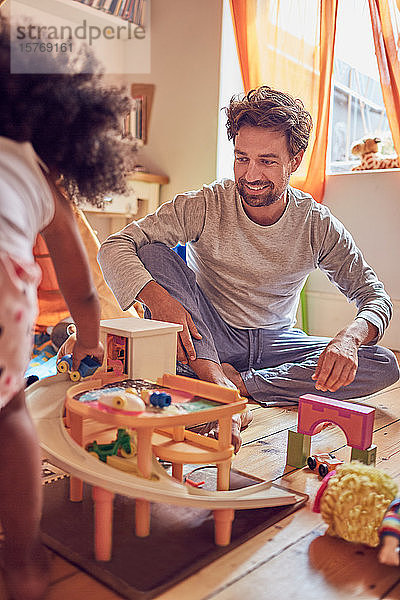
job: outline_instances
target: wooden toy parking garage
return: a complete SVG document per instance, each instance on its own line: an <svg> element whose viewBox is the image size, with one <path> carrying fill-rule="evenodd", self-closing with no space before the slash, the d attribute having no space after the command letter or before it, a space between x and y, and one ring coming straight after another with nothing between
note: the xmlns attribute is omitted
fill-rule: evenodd
<svg viewBox="0 0 400 600"><path fill-rule="evenodd" d="M294 504L298 499L296 494L263 482L241 490L229 491L229 478L233 449L231 442L231 416L244 410L247 402L237 391L208 383L175 375L176 335L182 326L130 318L102 322L102 336L107 351L103 367L91 377L74 386L66 372L38 382L27 389L27 401L36 424L42 449L55 464L71 474L70 499L78 502L82 496L82 480L92 485L95 508L95 555L98 560L110 560L112 550L112 506L115 492L136 499L135 522L137 536L151 535L150 518L150 502L163 502L214 510L215 540L218 545L229 545L234 510ZM106 463L84 449L87 445L109 443L116 439L120 428L129 431L135 441L136 457L125 450L126 457L112 456ZM130 394L142 395L143 390L166 391L172 396L171 405L161 408L150 404L132 410L123 402L104 402L112 389L121 398L128 387ZM217 464L217 491L198 489L182 483L183 464ZM210 421L219 421L218 440L199 435L186 428ZM172 462L172 478L160 465L156 457ZM65 407L67 428L63 417Z"/></svg>

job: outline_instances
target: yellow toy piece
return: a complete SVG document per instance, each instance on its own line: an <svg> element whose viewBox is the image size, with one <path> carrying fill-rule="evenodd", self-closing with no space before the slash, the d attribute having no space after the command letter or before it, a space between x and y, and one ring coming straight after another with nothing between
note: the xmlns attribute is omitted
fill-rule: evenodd
<svg viewBox="0 0 400 600"><path fill-rule="evenodd" d="M125 458L129 458L136 457L137 455L137 450L135 445L132 441L130 447L130 451L129 453L123 448L120 449L120 453L121 457Z"/></svg>
<svg viewBox="0 0 400 600"><path fill-rule="evenodd" d="M68 364L64 361L60 361L57 365L57 371L61 373L64 373L68 371Z"/></svg>
<svg viewBox="0 0 400 600"><path fill-rule="evenodd" d="M107 456L107 464L117 469L125 472L130 473L136 476L144 478L144 476L138 468L137 459L136 457L129 457L128 455L124 458L116 456ZM161 478L157 474L152 471L147 479L149 479L152 481L157 481Z"/></svg>
<svg viewBox="0 0 400 600"><path fill-rule="evenodd" d="M127 400L125 396L121 395L115 395L113 399L112 400L112 404L114 408L122 409L126 407L127 405Z"/></svg>
<svg viewBox="0 0 400 600"><path fill-rule="evenodd" d="M141 398L146 405L149 405L150 403L149 397L153 390L146 389L142 389L140 393L141 397Z"/></svg>

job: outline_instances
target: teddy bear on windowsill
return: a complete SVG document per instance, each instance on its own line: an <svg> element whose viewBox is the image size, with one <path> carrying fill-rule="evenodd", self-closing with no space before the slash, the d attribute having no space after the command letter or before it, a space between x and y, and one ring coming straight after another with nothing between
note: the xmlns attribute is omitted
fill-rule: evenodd
<svg viewBox="0 0 400 600"><path fill-rule="evenodd" d="M361 163L351 169L354 171L369 170L378 169L388 169L399 168L399 157L382 157L378 151L379 149L378 144L382 141L378 138L367 138L356 143L352 148L351 153L361 157Z"/></svg>

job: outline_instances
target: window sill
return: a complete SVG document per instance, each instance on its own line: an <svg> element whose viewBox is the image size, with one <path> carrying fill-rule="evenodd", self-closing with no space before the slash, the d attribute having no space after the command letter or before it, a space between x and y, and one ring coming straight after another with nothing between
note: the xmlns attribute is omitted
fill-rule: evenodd
<svg viewBox="0 0 400 600"><path fill-rule="evenodd" d="M328 177L334 177L346 175L357 175L361 174L362 175L375 173L387 173L400 172L400 168L394 168L392 169L374 169L358 171L347 171L331 173L326 173L327 178Z"/></svg>

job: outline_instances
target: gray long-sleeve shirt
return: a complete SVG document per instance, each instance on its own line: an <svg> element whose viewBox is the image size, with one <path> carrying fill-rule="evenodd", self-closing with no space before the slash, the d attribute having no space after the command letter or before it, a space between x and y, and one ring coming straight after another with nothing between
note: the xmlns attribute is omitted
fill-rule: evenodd
<svg viewBox="0 0 400 600"><path fill-rule="evenodd" d="M137 256L137 249L148 243L161 242L172 248L178 243L187 244L187 263L196 274L197 282L225 321L234 327L278 329L294 325L300 292L309 272L319 267L344 295L358 307L357 316L364 318L376 326L381 337L391 318L392 306L383 286L356 246L349 232L330 212L328 208L315 202L310 195L289 186L286 210L275 224L264 226L254 223L245 213L235 183L230 180L220 180L197 191L177 195L173 201L164 204L154 213L131 223L119 232L110 236L101 246L99 259L105 278L124 310L128 309L141 290L152 278Z"/></svg>

